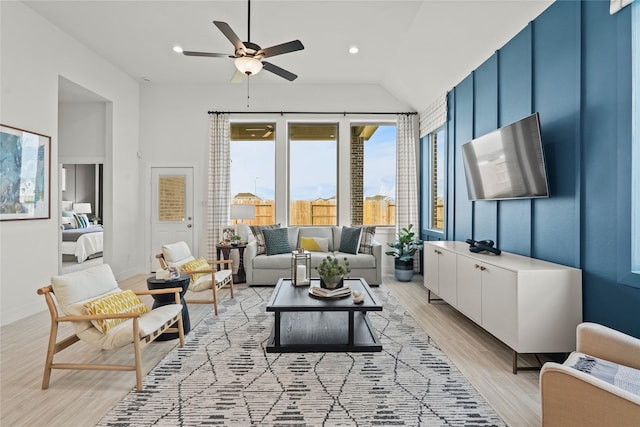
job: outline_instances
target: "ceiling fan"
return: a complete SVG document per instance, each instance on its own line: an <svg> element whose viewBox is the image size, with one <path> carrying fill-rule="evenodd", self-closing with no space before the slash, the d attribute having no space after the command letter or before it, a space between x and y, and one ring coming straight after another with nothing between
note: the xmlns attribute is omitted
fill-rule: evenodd
<svg viewBox="0 0 640 427"><path fill-rule="evenodd" d="M250 19L251 13L250 0L248 0L248 34L247 41L243 42L236 34L227 23L220 21L213 21L214 25L229 39L235 48L234 55L215 53L188 51L181 52L187 56L214 57L225 57L234 58L234 62L237 70L232 79L233 83L239 81L245 75L249 76L257 74L262 68L290 81L294 80L299 76L262 59L267 58L304 49L303 44L298 40L296 40L262 49L259 45L250 42Z"/></svg>

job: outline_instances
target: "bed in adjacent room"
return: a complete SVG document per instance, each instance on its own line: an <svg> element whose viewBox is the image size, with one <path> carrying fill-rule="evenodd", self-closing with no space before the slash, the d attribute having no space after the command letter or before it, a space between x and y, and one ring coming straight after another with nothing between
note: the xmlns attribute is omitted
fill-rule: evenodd
<svg viewBox="0 0 640 427"><path fill-rule="evenodd" d="M92 225L85 228L70 228L62 230L62 244L61 246L63 258L63 262L76 262L81 263L86 260L102 256L103 248L103 239L104 231L102 225Z"/></svg>

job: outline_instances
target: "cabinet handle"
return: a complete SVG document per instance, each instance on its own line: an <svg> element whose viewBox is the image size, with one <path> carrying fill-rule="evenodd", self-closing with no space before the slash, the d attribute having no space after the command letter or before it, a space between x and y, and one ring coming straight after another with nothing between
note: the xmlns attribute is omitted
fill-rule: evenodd
<svg viewBox="0 0 640 427"><path fill-rule="evenodd" d="M434 249L434 252L437 254L441 254L441 251Z"/></svg>
<svg viewBox="0 0 640 427"><path fill-rule="evenodd" d="M481 267L480 266L479 264L475 264L475 266L473 266L477 269Z"/></svg>
<svg viewBox="0 0 640 427"><path fill-rule="evenodd" d="M480 270L482 271L486 270L486 267L482 266L480 266Z"/></svg>

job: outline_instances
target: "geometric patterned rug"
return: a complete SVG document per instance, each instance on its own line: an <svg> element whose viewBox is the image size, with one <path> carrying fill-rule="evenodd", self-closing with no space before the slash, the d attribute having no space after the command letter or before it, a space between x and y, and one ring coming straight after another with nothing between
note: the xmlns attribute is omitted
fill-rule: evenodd
<svg viewBox="0 0 640 427"><path fill-rule="evenodd" d="M219 303L219 316L207 315L186 337L186 346L171 351L144 379L144 391L132 391L99 422L98 426L207 426L214 425L247 426L386 426L394 425L422 426L505 426L503 421L383 285L373 289L384 308L382 312L368 312L371 322L380 335L383 351L368 353L266 353L265 345L274 323L274 314L265 312L265 306L274 288L256 287L235 290L235 299L224 298Z"/></svg>

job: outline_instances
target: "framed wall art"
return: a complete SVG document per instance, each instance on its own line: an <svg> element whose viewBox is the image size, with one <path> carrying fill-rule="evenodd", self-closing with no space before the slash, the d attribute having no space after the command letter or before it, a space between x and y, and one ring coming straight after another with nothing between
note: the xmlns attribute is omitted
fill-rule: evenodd
<svg viewBox="0 0 640 427"><path fill-rule="evenodd" d="M24 130L0 124L0 220L50 219L50 163L51 137Z"/></svg>

